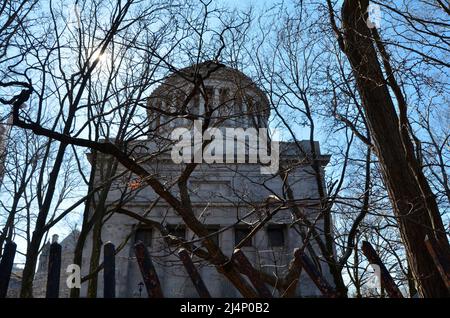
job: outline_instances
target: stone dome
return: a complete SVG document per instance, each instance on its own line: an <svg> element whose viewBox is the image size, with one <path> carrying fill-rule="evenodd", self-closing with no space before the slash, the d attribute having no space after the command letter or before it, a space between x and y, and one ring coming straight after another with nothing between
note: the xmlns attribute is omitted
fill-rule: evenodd
<svg viewBox="0 0 450 318"><path fill-rule="evenodd" d="M148 99L147 110L151 130L156 130L164 126L171 128L178 126L189 126L192 121L197 119L204 120L210 119L211 123L216 126L237 127L251 127L260 128L268 126L269 110L269 102L263 91L247 76L240 71L215 62L209 61L182 69L165 78L163 82L154 90Z"/></svg>

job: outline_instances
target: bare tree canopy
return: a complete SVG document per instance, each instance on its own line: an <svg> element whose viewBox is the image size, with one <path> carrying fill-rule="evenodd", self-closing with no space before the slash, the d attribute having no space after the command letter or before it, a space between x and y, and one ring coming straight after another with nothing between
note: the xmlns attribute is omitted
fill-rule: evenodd
<svg viewBox="0 0 450 318"><path fill-rule="evenodd" d="M53 234L69 235L63 242L60 297L96 297L105 295L171 297L316 297L449 297L450 122L448 74L449 38L449 6L443 1L266 1L248 5L206 1L114 1L110 0L42 1L0 0L0 258L7 265L12 241L17 244L14 269L21 274L15 295L25 298L42 297L54 249L48 241ZM80 287L66 287L66 265L80 267ZM374 284L371 263L381 268L378 285ZM113 283L109 280L117 271L124 274Z"/></svg>

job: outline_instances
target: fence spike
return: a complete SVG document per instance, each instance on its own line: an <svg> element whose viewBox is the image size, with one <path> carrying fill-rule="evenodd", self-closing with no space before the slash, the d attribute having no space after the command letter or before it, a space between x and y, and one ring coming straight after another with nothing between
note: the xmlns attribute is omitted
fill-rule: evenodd
<svg viewBox="0 0 450 318"><path fill-rule="evenodd" d="M55 242L50 245L50 250L48 268L47 281L46 298L58 298L59 296L60 275L61 265L61 245Z"/></svg>
<svg viewBox="0 0 450 318"><path fill-rule="evenodd" d="M374 264L380 267L380 278L387 293L391 298L404 298L398 287L395 283L391 275L370 243L366 241L362 241L362 251L371 264Z"/></svg>
<svg viewBox="0 0 450 318"><path fill-rule="evenodd" d="M8 241L5 245L2 257L0 263L0 298L4 298L7 296L7 292L14 261L17 246L13 241Z"/></svg>
<svg viewBox="0 0 450 318"><path fill-rule="evenodd" d="M184 248L181 248L178 253L178 254L196 289L198 293L201 298L211 298L211 296L200 274L193 263L189 254Z"/></svg>
<svg viewBox="0 0 450 318"><path fill-rule="evenodd" d="M316 267L310 259L301 249L298 248L294 250L294 261L305 270L305 271L315 284L318 288L326 297L333 298L337 297L336 291L334 289L320 273Z"/></svg>
<svg viewBox="0 0 450 318"><path fill-rule="evenodd" d="M115 298L115 288L116 290L115 281L115 246L111 242L107 242L104 246L104 267L103 271L104 281L104 298Z"/></svg>
<svg viewBox="0 0 450 318"><path fill-rule="evenodd" d="M233 254L232 259L241 270L250 280L261 297L266 298L272 298L272 294L265 284L261 279L259 274L251 264L245 255L240 249L236 249Z"/></svg>
<svg viewBox="0 0 450 318"><path fill-rule="evenodd" d="M162 291L160 283L155 269L152 262L148 251L144 244L140 240L135 246L135 252L136 256L147 291L149 298L164 298Z"/></svg>

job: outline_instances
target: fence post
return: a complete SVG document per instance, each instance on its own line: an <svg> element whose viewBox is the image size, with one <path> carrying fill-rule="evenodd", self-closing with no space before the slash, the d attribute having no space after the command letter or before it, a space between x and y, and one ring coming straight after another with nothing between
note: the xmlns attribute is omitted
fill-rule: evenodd
<svg viewBox="0 0 450 318"><path fill-rule="evenodd" d="M375 250L369 242L363 240L362 245L362 251L371 264L374 264L380 267L380 278L387 293L391 298L404 298L398 287L395 283L393 279L385 266L378 255Z"/></svg>
<svg viewBox="0 0 450 318"><path fill-rule="evenodd" d="M233 254L232 258L233 260L241 270L250 280L261 297L266 298L273 298L271 293L265 284L261 279L258 272L254 268L249 261L245 255L240 249L236 249Z"/></svg>
<svg viewBox="0 0 450 318"><path fill-rule="evenodd" d="M11 241L7 241L4 248L3 255L0 262L0 298L4 298L7 296L7 292L10 278L14 262L14 259L16 251L16 247L17 247L15 243Z"/></svg>
<svg viewBox="0 0 450 318"><path fill-rule="evenodd" d="M304 269L309 276L322 293L327 297L334 298L338 296L335 291L322 275L319 272L316 267L306 254L300 249L296 248L294 251L294 260L298 266Z"/></svg>
<svg viewBox="0 0 450 318"><path fill-rule="evenodd" d="M60 275L61 263L61 245L54 241L50 246L49 260L48 267L47 285L46 294L46 298L58 298L59 296Z"/></svg>
<svg viewBox="0 0 450 318"><path fill-rule="evenodd" d="M441 254L438 242L433 238L428 237L428 234L425 238L425 243L428 251L440 274L442 279L449 290L450 290L450 256L442 253Z"/></svg>
<svg viewBox="0 0 450 318"><path fill-rule="evenodd" d="M142 242L138 242L135 246L135 252L136 256L146 288L149 298L164 298L158 277L154 267L147 249Z"/></svg>
<svg viewBox="0 0 450 318"><path fill-rule="evenodd" d="M179 250L178 254L196 289L198 293L201 298L211 298L210 294L200 275L192 261L187 250L183 248Z"/></svg>
<svg viewBox="0 0 450 318"><path fill-rule="evenodd" d="M115 298L115 246L111 242L107 242L104 246L104 267L103 271L104 289L104 298Z"/></svg>

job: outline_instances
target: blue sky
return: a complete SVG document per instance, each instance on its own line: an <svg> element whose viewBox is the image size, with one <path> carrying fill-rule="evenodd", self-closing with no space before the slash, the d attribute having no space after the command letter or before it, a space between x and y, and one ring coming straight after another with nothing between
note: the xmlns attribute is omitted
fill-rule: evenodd
<svg viewBox="0 0 450 318"><path fill-rule="evenodd" d="M219 0L214 2L219 6L224 5L230 8L242 9L244 10L250 7L254 7L256 11L263 12L267 8L281 1L265 0L248 0L250 1L242 0ZM80 213L83 209L85 205L81 205L77 210L68 217L68 219L62 222L51 230L49 234L49 239L53 233L59 234L61 239L68 234L70 230L66 223L80 223ZM319 125L316 129L316 139L321 142L322 146L326 144L328 135L325 133L326 129L321 129L321 124L319 120ZM298 125L295 129L296 136L302 139L309 139L309 128L307 127L303 128ZM24 242L19 240L18 242L20 251L24 252ZM23 257L18 255L15 261L19 262L23 261ZM69 201L64 205L68 207L72 203ZM82 152L87 152L87 150L82 150ZM441 97L444 99L447 97L443 96Z"/></svg>

